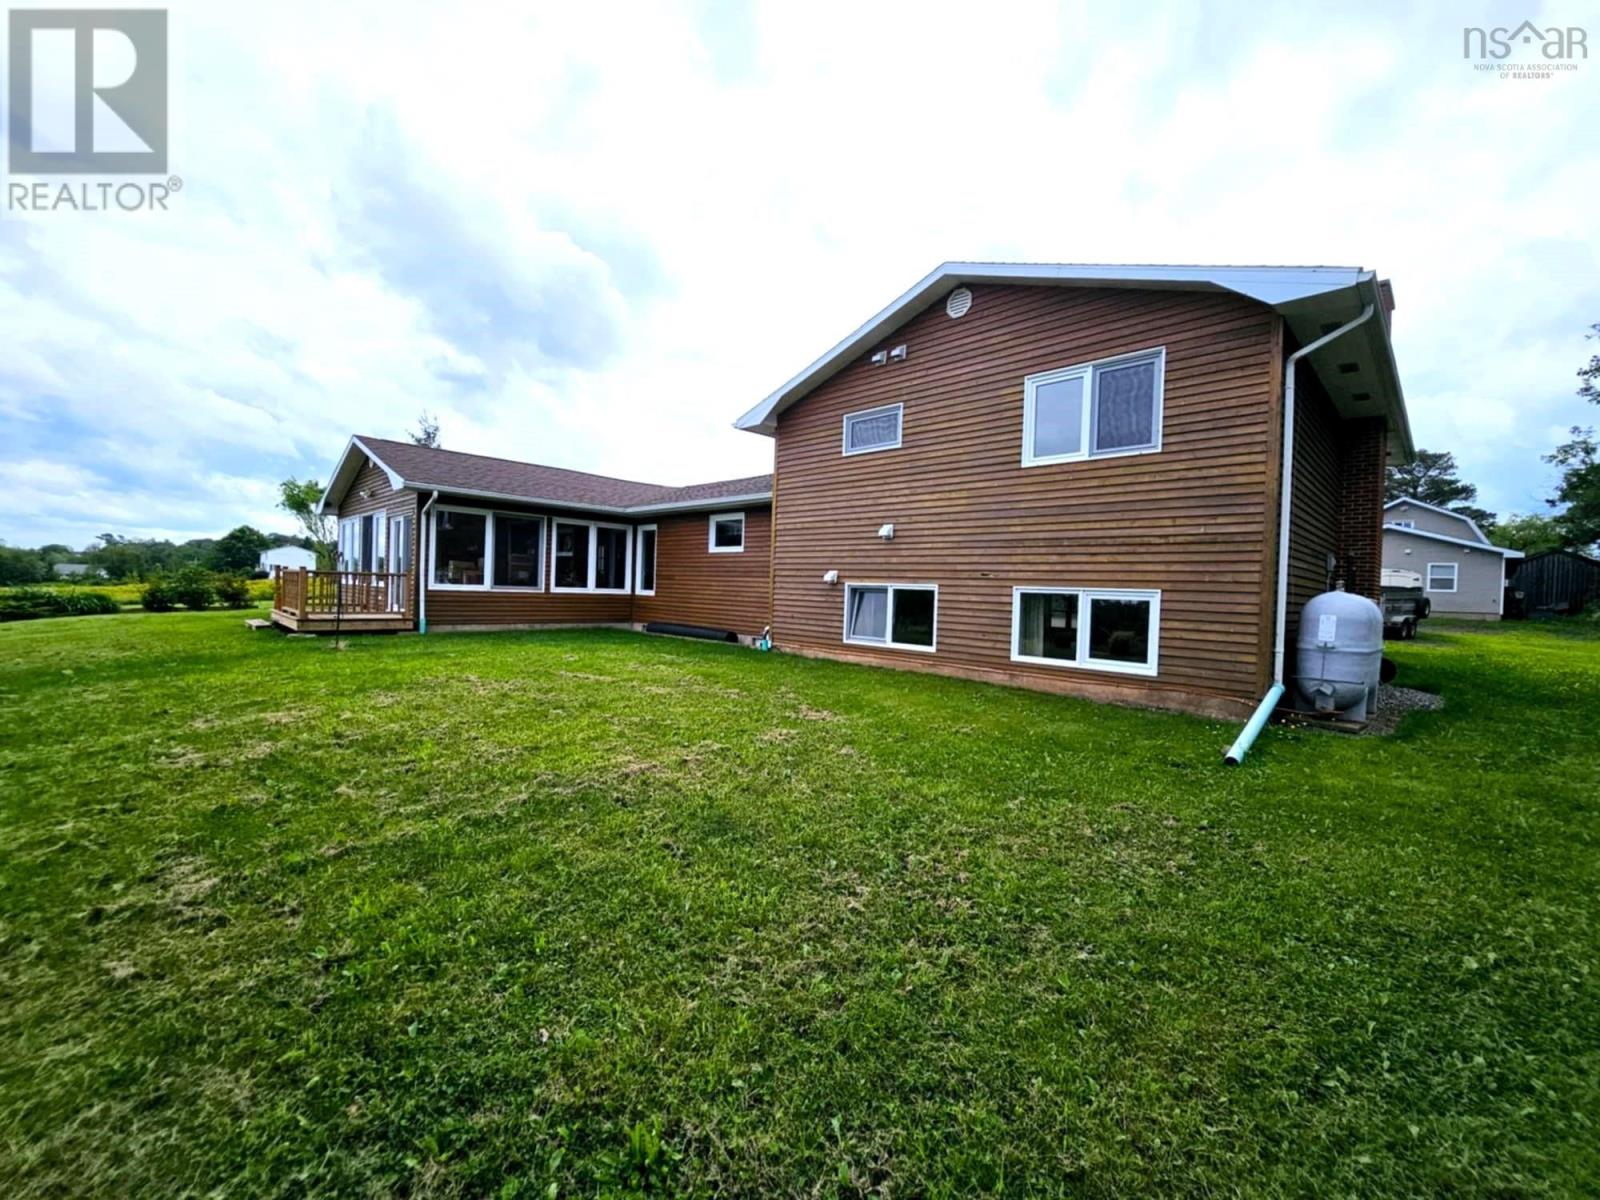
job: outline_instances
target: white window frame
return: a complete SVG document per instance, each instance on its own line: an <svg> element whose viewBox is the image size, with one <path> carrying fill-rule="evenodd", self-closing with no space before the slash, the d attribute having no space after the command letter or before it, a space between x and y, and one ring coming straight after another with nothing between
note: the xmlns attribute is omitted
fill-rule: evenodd
<svg viewBox="0 0 1600 1200"><path fill-rule="evenodd" d="M904 412L902 403L896 403L845 414L842 420L842 452L844 456L852 456L898 449L902 446ZM877 417L892 411L897 413L896 437L893 443L852 449L850 445L850 429L852 422Z"/></svg>
<svg viewBox="0 0 1600 1200"><path fill-rule="evenodd" d="M1390 523L1395 527L1401 529L1413 530L1415 527L1415 520L1396 520Z"/></svg>
<svg viewBox="0 0 1600 1200"><path fill-rule="evenodd" d="M745 548L747 528L746 514L743 510L711 514L708 521L708 552L715 554L744 553ZM717 521L734 520L740 521L740 544L736 547L718 547L715 543Z"/></svg>
<svg viewBox="0 0 1600 1200"><path fill-rule="evenodd" d="M1161 451L1163 438L1165 347L1160 346L1025 376L1024 381L1024 420L1021 465L1027 467L1074 461L1154 454ZM1098 371L1151 359L1154 363L1152 431L1154 442L1149 446L1099 451L1093 449L1091 441ZM1033 450L1036 420L1036 400L1038 386L1079 377L1083 380L1083 399L1078 452L1035 456Z"/></svg>
<svg viewBox="0 0 1600 1200"><path fill-rule="evenodd" d="M1424 580L1426 593L1453 594L1457 593L1459 589L1459 562L1428 562L1426 566ZM1433 572L1435 567L1449 568L1450 574L1450 584L1449 588L1433 586Z"/></svg>
<svg viewBox="0 0 1600 1200"><path fill-rule="evenodd" d="M1152 677L1159 673L1159 646L1161 591L1148 589L1118 589L1065 586L1029 585L1012 587L1013 607L1011 628L1010 659L1014 662L1060 668L1101 671ZM1091 614L1091 602L1095 599L1148 601L1150 608L1150 620L1147 661L1142 664L1096 659L1089 657ZM1076 659L1066 660L1020 654L1022 598L1028 594L1075 595L1078 602L1078 621Z"/></svg>
<svg viewBox="0 0 1600 1200"><path fill-rule="evenodd" d="M646 524L635 527L633 557L629 569L642 577L642 571L637 569L633 564L642 564L644 535L647 531L655 534L655 551L651 587L648 591L642 587L642 578L635 579L634 594L642 596L655 596L654 576L659 570L660 548L660 536L657 524Z"/></svg>
<svg viewBox="0 0 1600 1200"><path fill-rule="evenodd" d="M846 583L844 590L844 605L842 639L845 644L928 653L936 653L939 599L939 586L933 583L900 583L860 581ZM932 644L926 646L892 641L896 590L932 591L934 598ZM851 598L854 592L862 589L887 589L885 638L881 640L850 637Z"/></svg>
<svg viewBox="0 0 1600 1200"><path fill-rule="evenodd" d="M613 595L630 593L632 589L634 552L633 527L626 524L602 521L571 519L553 515L548 521L550 576L550 592L567 594L582 593ZM587 527L590 531L586 575L587 585L582 587L557 586L555 582L555 533L557 524ZM595 586L598 542L595 531L602 528L621 530L629 535L624 538L625 558L623 586L618 588L600 588Z"/></svg>
<svg viewBox="0 0 1600 1200"><path fill-rule="evenodd" d="M362 561L368 547L364 533L368 519L372 519L372 573L381 573L378 560L386 554L387 536L387 513L384 508L338 518L337 567L341 571L359 573L363 572Z"/></svg>
<svg viewBox="0 0 1600 1200"><path fill-rule="evenodd" d="M544 591L548 565L545 550L548 519L541 514L503 512L507 517L538 522L540 526L538 537L541 550L539 582L536 586L520 585L497 585L493 583L496 536L496 510L451 504L436 504L430 509L427 584L428 590L451 591L489 591L523 593L539 593ZM438 516L442 512L452 512L486 517L483 582L479 584L444 583L437 581Z"/></svg>

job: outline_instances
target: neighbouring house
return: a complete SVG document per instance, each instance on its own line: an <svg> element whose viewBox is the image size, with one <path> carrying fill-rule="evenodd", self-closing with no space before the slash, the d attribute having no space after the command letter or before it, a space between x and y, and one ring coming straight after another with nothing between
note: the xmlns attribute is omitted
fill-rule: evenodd
<svg viewBox="0 0 1600 1200"><path fill-rule="evenodd" d="M1590 604L1600 600L1600 560L1569 550L1555 549L1528 556L1520 565L1512 578L1512 585L1520 594L1523 615L1569 615L1581 612Z"/></svg>
<svg viewBox="0 0 1600 1200"><path fill-rule="evenodd" d="M1298 611L1308 598L1337 584L1377 599L1381 582L1384 464L1409 462L1413 449L1390 339L1391 288L1371 271L1354 268L1131 267L950 263L938 268L735 422L775 440L775 475L677 489L358 436L348 444L321 504L339 516L341 576L312 572L306 594L278 594L275 616L293 627L326 628L334 605L377 628L469 628L590 624L703 627L748 636L769 626L776 649L1230 717L1245 716L1292 668Z"/></svg>
<svg viewBox="0 0 1600 1200"><path fill-rule="evenodd" d="M94 579L103 578L105 574L103 570L85 563L67 562L52 563L52 572L57 578L72 579Z"/></svg>
<svg viewBox="0 0 1600 1200"><path fill-rule="evenodd" d="M313 569L317 566L316 552L297 546L288 545L269 549L261 552L258 563L258 569L270 573L276 568L281 567L286 570Z"/></svg>
<svg viewBox="0 0 1600 1200"><path fill-rule="evenodd" d="M1504 614L1504 600L1507 575L1523 557L1522 552L1493 545L1471 518L1407 496L1384 505L1383 564L1385 568L1413 571L1420 575L1434 615L1498 621Z"/></svg>

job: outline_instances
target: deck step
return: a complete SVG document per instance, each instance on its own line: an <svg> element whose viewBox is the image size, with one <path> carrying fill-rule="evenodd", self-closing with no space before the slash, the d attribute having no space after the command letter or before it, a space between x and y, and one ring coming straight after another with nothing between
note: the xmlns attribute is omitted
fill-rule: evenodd
<svg viewBox="0 0 1600 1200"><path fill-rule="evenodd" d="M256 631L267 630L273 628L272 622L268 620L257 618L249 618L245 620L245 625L249 628Z"/></svg>

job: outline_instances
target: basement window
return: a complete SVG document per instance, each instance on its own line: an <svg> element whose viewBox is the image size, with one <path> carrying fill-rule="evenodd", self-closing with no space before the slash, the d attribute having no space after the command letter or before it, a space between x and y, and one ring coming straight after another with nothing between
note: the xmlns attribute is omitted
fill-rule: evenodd
<svg viewBox="0 0 1600 1200"><path fill-rule="evenodd" d="M936 648L937 585L846 584L844 642L930 652Z"/></svg>
<svg viewBox="0 0 1600 1200"><path fill-rule="evenodd" d="M1156 675L1160 600L1160 591L1148 590L1017 587L1013 589L1012 661L1042 665L1076 667L1140 675Z"/></svg>
<svg viewBox="0 0 1600 1200"><path fill-rule="evenodd" d="M1026 376L1024 383L1023 467L1102 457L1156 452L1160 449L1165 350L1159 348Z"/></svg>
<svg viewBox="0 0 1600 1200"><path fill-rule="evenodd" d="M843 418L843 455L851 455L900 448L903 405L896 404L849 414Z"/></svg>
<svg viewBox="0 0 1600 1200"><path fill-rule="evenodd" d="M1426 592L1455 593L1458 589L1458 581L1459 565L1454 562L1437 562L1427 564Z"/></svg>

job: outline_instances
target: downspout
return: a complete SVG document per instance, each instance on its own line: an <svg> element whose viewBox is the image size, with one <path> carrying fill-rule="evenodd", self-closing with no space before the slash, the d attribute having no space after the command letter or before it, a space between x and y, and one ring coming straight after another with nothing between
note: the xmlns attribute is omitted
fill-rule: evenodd
<svg viewBox="0 0 1600 1200"><path fill-rule="evenodd" d="M427 630L426 605L426 577L423 570L423 561L426 556L424 552L427 544L427 527L426 518L428 511L438 498L439 492L436 488L420 511L418 519L418 562L415 566L417 578L419 619L418 624L418 634L425 634Z"/></svg>
<svg viewBox="0 0 1600 1200"><path fill-rule="evenodd" d="M1278 529L1273 667L1273 683L1224 757L1227 765L1238 765L1250 749L1285 690L1284 678L1290 533L1290 508L1292 499L1295 425L1296 367L1300 360L1358 327L1373 316L1376 306L1369 302L1357 317L1292 353L1286 361Z"/></svg>

